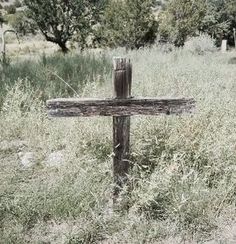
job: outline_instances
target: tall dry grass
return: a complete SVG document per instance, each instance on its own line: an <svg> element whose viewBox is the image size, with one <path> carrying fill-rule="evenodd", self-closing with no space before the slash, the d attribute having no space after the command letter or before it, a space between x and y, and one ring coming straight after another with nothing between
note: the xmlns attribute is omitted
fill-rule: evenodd
<svg viewBox="0 0 236 244"><path fill-rule="evenodd" d="M110 63L103 54L99 54L95 55L92 53L87 53L65 55L58 53L48 56L44 54L36 58L32 58L18 61L11 60L9 65L2 69L0 75L0 103L6 92L6 88L12 87L18 79L27 80L31 87L33 88L34 92L39 94L44 101L50 97L61 96L72 96L76 94L81 95L86 84L91 83L102 83L111 73L111 65Z"/></svg>
<svg viewBox="0 0 236 244"><path fill-rule="evenodd" d="M2 243L183 243L188 240L193 243L202 242L213 239L226 243L233 240L234 236L224 236L224 226L232 225L235 219L236 155L236 68L228 63L235 53L221 54L216 52L205 55L196 55L184 50L175 50L166 54L157 47L124 53L121 49L105 53L106 63L111 61L112 56L120 56L125 55L131 59L133 64L133 96L143 96L194 97L197 102L197 110L193 115L148 117L132 117L131 139L132 143L132 169L129 176L134 190L126 196L130 208L121 214L111 211L110 202L112 191L112 118L99 118L51 119L47 118L44 104L30 81L18 81L4 94L0 123L0 141L8 144L20 140L22 146L0 147L0 179L0 229ZM110 97L112 92L110 71L106 72L103 83L92 82L83 87L82 96ZM58 167L46 167L45 162L47 155L56 151L63 152L65 159L63 164ZM18 152L34 152L37 157L35 166L28 168L21 167ZM62 95L61 91L57 94L52 88L52 96ZM44 93L50 86L45 85L45 89L41 88ZM76 65L73 60L70 65Z"/></svg>

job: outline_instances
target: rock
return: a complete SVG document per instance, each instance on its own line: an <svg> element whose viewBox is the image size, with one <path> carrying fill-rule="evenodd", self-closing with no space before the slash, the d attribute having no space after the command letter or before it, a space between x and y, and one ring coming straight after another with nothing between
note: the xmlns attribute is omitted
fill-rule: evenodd
<svg viewBox="0 0 236 244"><path fill-rule="evenodd" d="M28 168L34 166L37 162L37 158L34 152L24 152L26 153L21 152L19 153L18 154L20 161L21 165L25 168Z"/></svg>
<svg viewBox="0 0 236 244"><path fill-rule="evenodd" d="M45 165L49 167L52 167L59 166L65 162L65 158L63 152L61 151L56 151L58 152L53 152L48 155L45 161Z"/></svg>
<svg viewBox="0 0 236 244"><path fill-rule="evenodd" d="M228 49L228 47L227 40L222 40L221 49L221 50L223 53L227 51Z"/></svg>

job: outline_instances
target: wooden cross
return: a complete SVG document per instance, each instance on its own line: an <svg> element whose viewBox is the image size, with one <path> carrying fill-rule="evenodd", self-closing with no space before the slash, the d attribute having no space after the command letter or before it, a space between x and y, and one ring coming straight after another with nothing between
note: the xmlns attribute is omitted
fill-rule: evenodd
<svg viewBox="0 0 236 244"><path fill-rule="evenodd" d="M113 65L114 98L108 99L89 99L67 98L69 99L62 98L50 100L47 101L48 115L54 117L71 117L82 116L86 117L95 116L113 116L113 150L114 154L113 163L113 171L115 187L114 190L114 199L116 199L120 191L127 181L130 165L129 161L130 149L130 115L157 115L164 114L168 115L173 114L180 114L184 112L191 112L195 106L195 102L193 99L179 98L160 99L156 98L135 98L131 97L132 71L132 66L129 60L125 58L114 58Z"/></svg>

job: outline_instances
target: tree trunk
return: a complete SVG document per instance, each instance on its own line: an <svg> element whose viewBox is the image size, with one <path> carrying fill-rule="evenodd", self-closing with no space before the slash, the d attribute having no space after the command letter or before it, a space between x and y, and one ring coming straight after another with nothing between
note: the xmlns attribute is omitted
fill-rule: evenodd
<svg viewBox="0 0 236 244"><path fill-rule="evenodd" d="M66 42L68 41L63 41L59 38L61 37L52 37L47 35L47 33L41 30L41 31L45 37L47 41L52 42L58 45L59 45L59 48L60 46L62 52L65 54L68 52L69 52L69 50L66 45Z"/></svg>
<svg viewBox="0 0 236 244"><path fill-rule="evenodd" d="M69 49L67 47L65 42L60 42L56 43L60 46L62 52L65 54L69 52Z"/></svg>

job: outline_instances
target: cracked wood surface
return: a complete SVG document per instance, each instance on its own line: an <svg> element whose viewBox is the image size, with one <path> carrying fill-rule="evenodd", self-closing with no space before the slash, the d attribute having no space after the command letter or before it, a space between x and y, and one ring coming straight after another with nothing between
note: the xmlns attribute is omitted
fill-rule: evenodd
<svg viewBox="0 0 236 244"><path fill-rule="evenodd" d="M84 117L97 116L118 116L141 115L178 114L188 112L192 112L195 107L195 103L194 99L178 98L137 98L115 99L83 99L69 98L67 99L55 99L47 101L48 115L55 117L69 117L80 116Z"/></svg>

